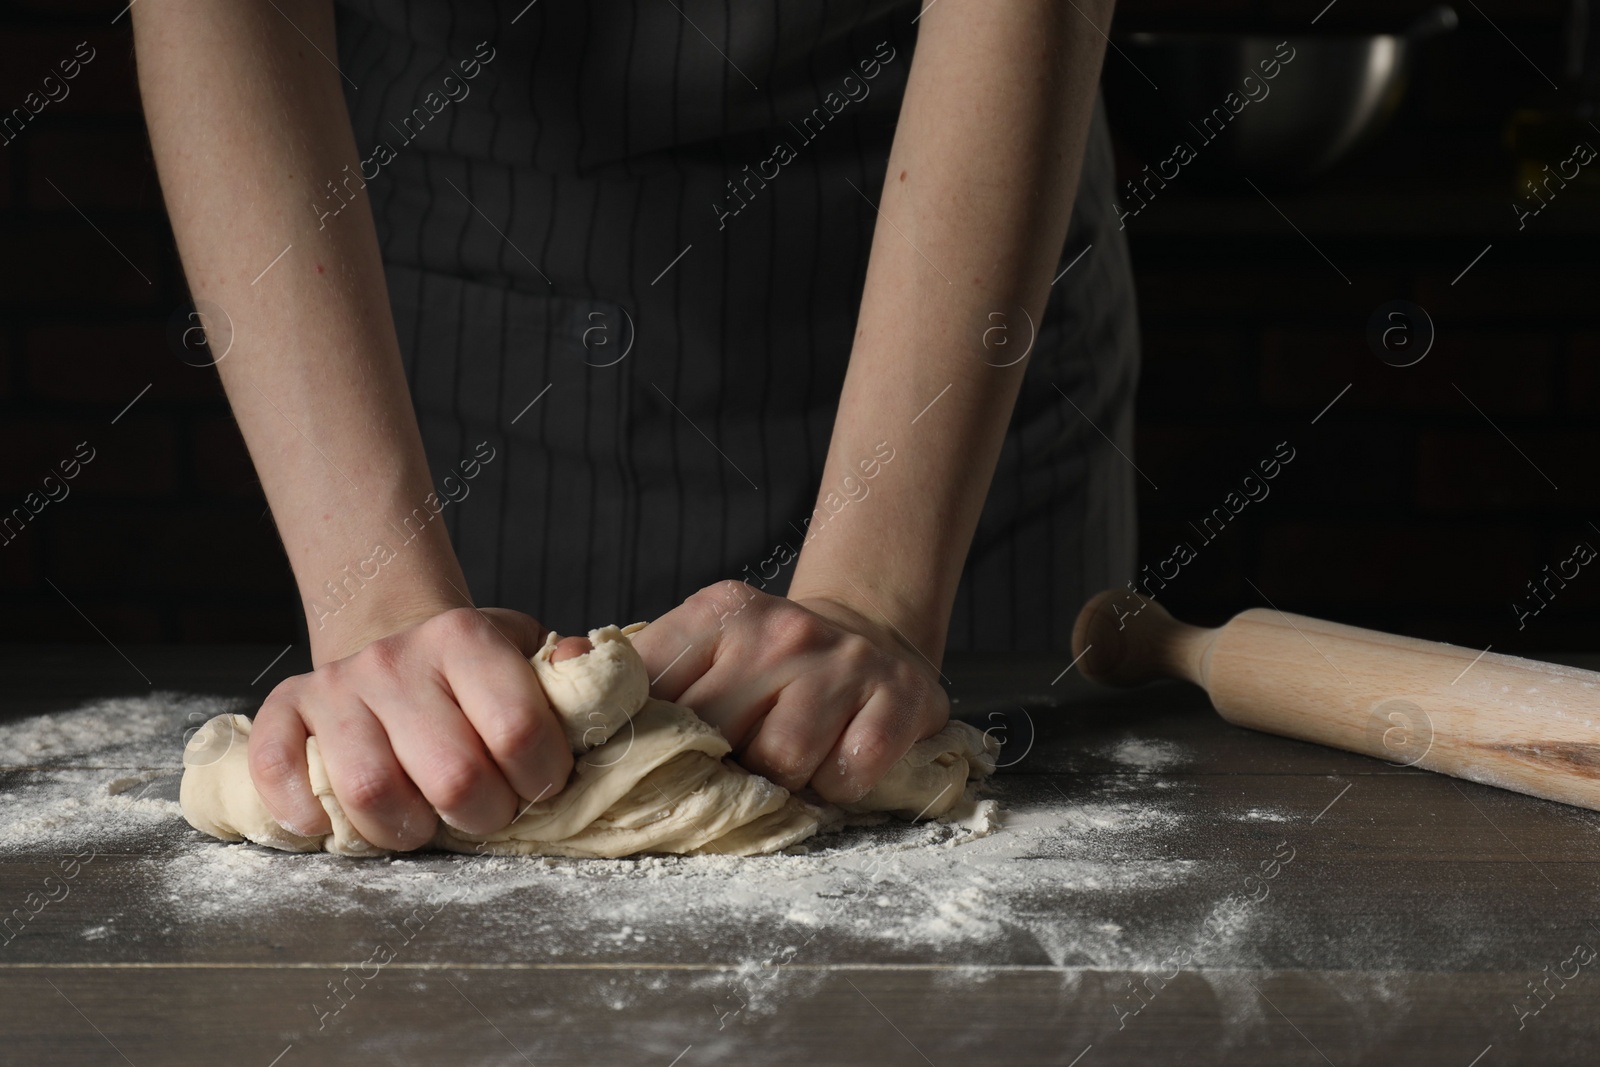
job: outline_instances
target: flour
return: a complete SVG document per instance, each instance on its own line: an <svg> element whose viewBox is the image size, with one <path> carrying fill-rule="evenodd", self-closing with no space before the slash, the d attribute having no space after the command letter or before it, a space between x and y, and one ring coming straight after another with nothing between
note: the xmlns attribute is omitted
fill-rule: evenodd
<svg viewBox="0 0 1600 1067"><path fill-rule="evenodd" d="M1119 742L1100 754L1118 763L1137 768L1142 771L1155 772L1169 769L1187 761L1188 757L1184 749L1172 742L1144 739L1130 739Z"/></svg>
<svg viewBox="0 0 1600 1067"><path fill-rule="evenodd" d="M1192 840L1214 817L1186 811L1180 791L1156 794L1142 775L1000 776L992 796L955 821L915 823L880 818L811 839L783 854L750 858L650 856L619 860L411 855L380 861L284 853L208 840L182 822L176 802L185 729L235 705L216 699L160 695L95 703L65 714L0 726L0 754L29 769L9 771L0 830L0 852L63 853L88 847L119 852L118 882L138 888L134 905L157 927L226 943L254 944L264 931L292 931L305 913L346 915L342 928L362 931L355 943L316 948L330 959L363 960L379 942L399 945L408 919L434 917L395 953L404 965L449 960L630 963L692 958L723 964L732 975L784 964L786 996L811 966L855 959L926 961L931 948L943 963L965 967L1020 963L1063 967L1150 968L1191 938L1206 914L1203 907L1173 916L1149 902L1169 893L1220 901L1236 888L1237 866L1193 860ZM1115 761L1147 771L1184 762L1188 754L1169 742L1129 738L1106 751ZM1219 933L1199 962L1238 962L1249 917L1218 916ZM115 916L98 908L82 917L82 938L113 951L120 945Z"/></svg>
<svg viewBox="0 0 1600 1067"><path fill-rule="evenodd" d="M873 956L923 958L930 947L959 954L950 962L1029 962L1062 966L1151 967L1193 931L1205 915L1130 940L1125 933L1141 916L1151 893L1179 889L1202 873L1193 860L1149 858L1153 840L1181 840L1187 820L1107 795L1072 803L1026 779L1002 784L1002 833L980 837L960 825L887 823L824 835L791 854L748 858L650 856L620 860L594 860L411 856L385 861L351 861L324 855L287 855L244 845L223 845L191 835L147 866L161 908L175 925L274 926L307 909L369 917L372 944L393 939L407 917L425 906L439 908L452 940L422 939L404 957L418 962L439 958L622 962L705 955L736 969L779 957L801 964L835 961L843 942ZM1234 928L1226 926L1216 944L1225 947ZM364 956L371 947L364 944L346 951Z"/></svg>
<svg viewBox="0 0 1600 1067"><path fill-rule="evenodd" d="M158 692L142 696L95 701L75 710L0 724L0 775L8 771L0 827L0 850L65 852L93 846L100 849L147 848L156 841L177 837L184 828L176 801L185 734L219 713L241 710L240 700Z"/></svg>
<svg viewBox="0 0 1600 1067"><path fill-rule="evenodd" d="M16 771L5 790L4 818L0 820L0 851L67 853L92 846L98 849L140 849L177 837L182 822L176 798L178 771L158 775L131 789L125 777L103 771Z"/></svg>
<svg viewBox="0 0 1600 1067"><path fill-rule="evenodd" d="M174 765L180 754L185 735L219 713L251 711L246 701L157 691L148 695L95 701L73 711L40 716L0 725L0 769L51 766L149 767Z"/></svg>

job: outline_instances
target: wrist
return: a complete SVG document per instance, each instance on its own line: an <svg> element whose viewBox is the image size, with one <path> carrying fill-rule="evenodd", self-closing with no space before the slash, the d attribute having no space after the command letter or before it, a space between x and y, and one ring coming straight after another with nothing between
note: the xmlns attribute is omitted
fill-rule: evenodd
<svg viewBox="0 0 1600 1067"><path fill-rule="evenodd" d="M881 646L898 651L917 664L939 670L948 634L949 606L930 603L926 597L908 595L885 584L871 583L862 578L839 574L837 584L797 571L788 591L788 598L833 621L870 637Z"/></svg>
<svg viewBox="0 0 1600 1067"><path fill-rule="evenodd" d="M301 593L315 666L350 656L370 643L455 608L473 606L464 577L452 554L447 560L407 559L405 547L379 545L365 558L342 568L330 579L310 588L303 586Z"/></svg>

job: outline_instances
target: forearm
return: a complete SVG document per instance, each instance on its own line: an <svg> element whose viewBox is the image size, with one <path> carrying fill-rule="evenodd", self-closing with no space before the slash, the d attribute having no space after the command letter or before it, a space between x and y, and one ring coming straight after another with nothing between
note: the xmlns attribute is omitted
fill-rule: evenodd
<svg viewBox="0 0 1600 1067"><path fill-rule="evenodd" d="M926 9L883 187L858 326L810 536L800 557L789 595L833 597L890 626L936 664L942 654L957 584L991 480L1026 364L1018 359L1040 322L1075 193L1105 43L1097 28L1109 27L1111 2L1062 4L1057 0L940 0ZM895 452L892 461L869 467L882 442Z"/></svg>
<svg viewBox="0 0 1600 1067"><path fill-rule="evenodd" d="M307 612L316 662L344 655L399 625L469 601L442 521L403 521L427 506L432 487L399 356L371 216L364 194L336 219L320 220L311 208L325 182L356 172L358 157L338 79L331 0L277 0L276 5L216 0L145 0L132 8L141 91L157 167L192 296L222 309L232 335L218 369L286 547ZM373 580L347 578L382 545L391 553ZM207 321L214 356L222 355L222 322Z"/></svg>

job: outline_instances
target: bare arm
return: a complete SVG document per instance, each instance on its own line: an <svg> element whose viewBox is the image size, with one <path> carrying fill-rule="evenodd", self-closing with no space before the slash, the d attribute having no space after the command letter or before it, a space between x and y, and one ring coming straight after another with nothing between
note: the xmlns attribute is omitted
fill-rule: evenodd
<svg viewBox="0 0 1600 1067"><path fill-rule="evenodd" d="M988 490L1027 362L1014 362L1042 315L1076 191L1105 41L1092 24L1110 27L1111 0L1074 5L1055 0L939 0L926 10L885 181L855 342L817 505L818 522L838 506L847 485L863 482L860 466L886 440L897 456L870 484L870 501L843 507L801 553L790 597L828 597L892 628L928 660L940 662L959 578ZM1010 339L1004 347L994 343L999 326Z"/></svg>
<svg viewBox="0 0 1600 1067"><path fill-rule="evenodd" d="M370 210L348 210L321 228L310 204L321 200L321 185L359 162L336 71L313 47L333 56L332 3L304 0L274 5L203 0L157 0L133 6L141 89L164 191L193 297L218 305L232 322L232 346L217 367L266 492L305 603L331 601L322 584L367 555L375 538L395 539L386 526L419 507L432 487L399 359ZM383 583L350 598L348 607L311 621L312 654L319 664L352 652L409 610L421 617L468 603L462 574L439 523L432 523L384 573Z"/></svg>
<svg viewBox="0 0 1600 1067"><path fill-rule="evenodd" d="M432 832L431 802L465 827L490 831L510 820L515 788L527 793L564 782L570 758L524 658L542 637L534 620L507 612L490 619L474 610L442 521L424 521L433 489L399 357L370 210L365 198L325 222L314 211L325 184L360 166L336 68L332 0L277 0L272 4L216 0L145 0L132 8L144 108L165 197L192 294L221 308L231 323L231 345L217 367L264 487L305 604L317 673L281 686L263 708L250 746L255 781L286 823L314 831L325 819L305 782L304 745L307 733L319 734L335 789L368 839L392 847L414 847ZM390 550L374 578L347 582L380 544Z"/></svg>
<svg viewBox="0 0 1600 1067"><path fill-rule="evenodd" d="M742 761L788 786L809 783L829 799L857 798L917 739L934 733L948 716L948 704L936 681L957 586L1025 369L1013 354L1027 341L1026 316L1039 323L1074 201L1099 71L1112 0L935 0L925 11L884 185L858 326L812 527L785 601L728 582L702 591L644 633L654 671L688 648L657 694L687 701L743 747ZM982 338L1002 314L1014 346L986 350Z"/></svg>

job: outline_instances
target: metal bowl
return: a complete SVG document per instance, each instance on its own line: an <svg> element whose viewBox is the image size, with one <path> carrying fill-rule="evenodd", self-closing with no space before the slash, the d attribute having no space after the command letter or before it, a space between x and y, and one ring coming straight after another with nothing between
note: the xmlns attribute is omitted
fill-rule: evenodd
<svg viewBox="0 0 1600 1067"><path fill-rule="evenodd" d="M1213 182L1244 177L1265 185L1283 186L1303 183L1322 173L1380 132L1401 103L1416 44L1423 38L1455 27L1454 10L1443 6L1428 12L1404 34L1267 36L1208 33L1133 33L1116 39L1121 54L1108 54L1104 74L1107 104L1114 126L1155 169L1193 171L1196 181Z"/></svg>

